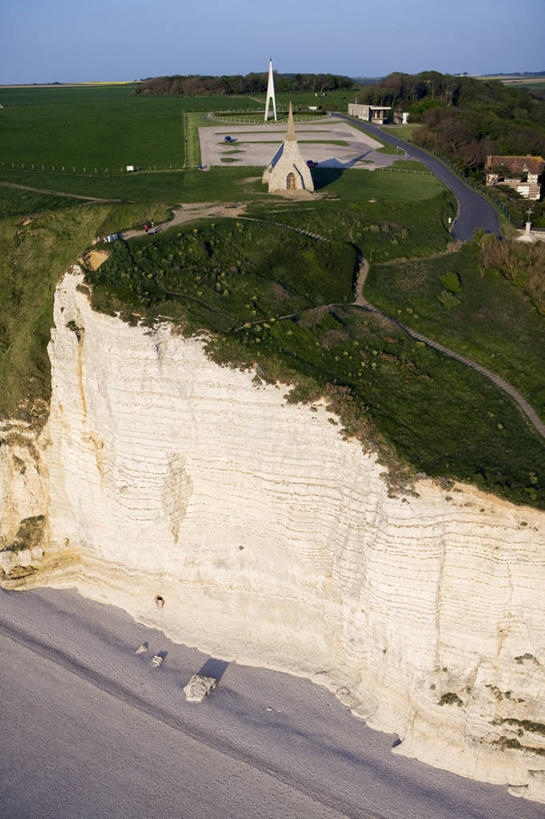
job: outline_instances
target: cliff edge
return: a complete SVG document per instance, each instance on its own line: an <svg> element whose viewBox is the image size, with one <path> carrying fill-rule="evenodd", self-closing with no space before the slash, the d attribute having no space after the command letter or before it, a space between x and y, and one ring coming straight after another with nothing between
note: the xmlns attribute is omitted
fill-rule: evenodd
<svg viewBox="0 0 545 819"><path fill-rule="evenodd" d="M205 356L203 340L182 338L166 323L153 328L133 327L91 309L81 270L76 265L57 286L51 344L52 397L49 421L37 440L24 425L5 424L0 452L0 571L5 586L23 588L36 584L77 587L84 595L125 608L136 619L164 630L172 638L223 657L306 675L330 688L354 713L378 729L397 733L402 741L394 751L484 781L510 784L511 793L545 801L545 611L542 595L545 579L545 514L457 484L448 492L430 480L419 480L414 494L391 493L375 454L365 454L359 442L342 439L336 418L321 405L288 404L285 385L254 385L253 373L216 365ZM155 595L164 597L164 608L156 608Z"/></svg>

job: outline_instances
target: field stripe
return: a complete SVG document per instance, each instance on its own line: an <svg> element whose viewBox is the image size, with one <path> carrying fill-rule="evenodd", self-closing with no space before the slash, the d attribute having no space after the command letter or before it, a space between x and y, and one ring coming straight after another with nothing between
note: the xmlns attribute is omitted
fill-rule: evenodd
<svg viewBox="0 0 545 819"><path fill-rule="evenodd" d="M41 189L29 186L19 184L0 181L0 186L30 191L43 194L54 195L59 197L72 198L95 202L103 202L120 203L122 199L113 199L94 197L69 193L46 189Z"/></svg>

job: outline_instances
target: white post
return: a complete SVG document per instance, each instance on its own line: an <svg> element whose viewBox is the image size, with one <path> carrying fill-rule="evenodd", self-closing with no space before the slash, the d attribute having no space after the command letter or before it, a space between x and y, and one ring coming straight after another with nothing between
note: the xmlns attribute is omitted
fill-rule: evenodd
<svg viewBox="0 0 545 819"><path fill-rule="evenodd" d="M532 208L529 208L527 212L528 219L527 219L525 227L525 235L529 237L530 237L531 233L531 217L533 213L533 212Z"/></svg>
<svg viewBox="0 0 545 819"><path fill-rule="evenodd" d="M277 121L277 116L275 96L274 83L272 61L272 57L270 60L269 69L267 91L266 106L264 119L265 123L269 117L269 104L272 99L273 112L274 114L274 120Z"/></svg>

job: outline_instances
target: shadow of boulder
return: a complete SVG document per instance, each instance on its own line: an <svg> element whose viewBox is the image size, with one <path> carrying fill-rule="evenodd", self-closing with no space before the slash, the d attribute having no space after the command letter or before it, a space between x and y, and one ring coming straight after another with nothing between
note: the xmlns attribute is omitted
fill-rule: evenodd
<svg viewBox="0 0 545 819"><path fill-rule="evenodd" d="M210 657L203 665L198 672L198 675L205 677L213 677L219 682L228 667L229 663L225 661Z"/></svg>

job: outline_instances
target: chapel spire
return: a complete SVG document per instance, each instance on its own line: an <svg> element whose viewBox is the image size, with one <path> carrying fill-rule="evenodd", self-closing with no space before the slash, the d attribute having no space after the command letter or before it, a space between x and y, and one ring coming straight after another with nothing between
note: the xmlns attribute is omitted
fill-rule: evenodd
<svg viewBox="0 0 545 819"><path fill-rule="evenodd" d="M288 121L288 125L285 139L288 141L296 141L297 139L295 132L293 114L293 108L291 100L289 104Z"/></svg>

